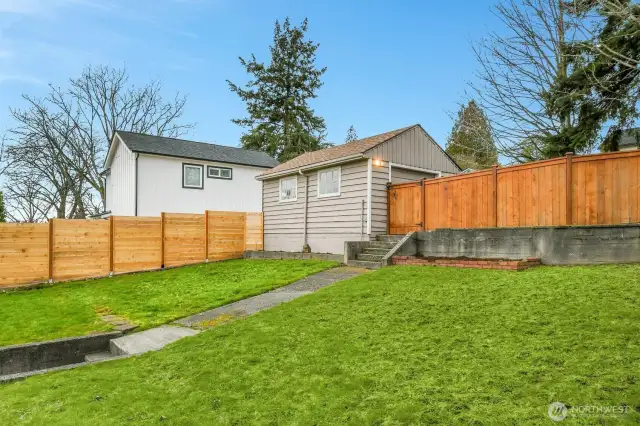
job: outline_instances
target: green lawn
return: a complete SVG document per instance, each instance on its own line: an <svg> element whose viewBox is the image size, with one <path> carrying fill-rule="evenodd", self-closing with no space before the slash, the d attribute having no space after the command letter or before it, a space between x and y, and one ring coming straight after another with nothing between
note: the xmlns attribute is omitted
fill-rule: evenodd
<svg viewBox="0 0 640 426"><path fill-rule="evenodd" d="M423 267L393 267L338 283L318 292L245 319L233 321L144 356L36 377L0 387L0 424L77 424L80 418L85 424L320 424L552 424L546 414L549 402L560 401L573 407L585 405L629 405L630 413L614 417L582 417L563 422L567 424L610 424L640 422L640 266L599 266L595 267L545 267L519 272Z"/></svg>
<svg viewBox="0 0 640 426"><path fill-rule="evenodd" d="M232 261L196 265L162 271L117 276L111 278L59 284L39 289L0 294L0 346L87 334L93 332L111 330L110 326L100 319L98 313L108 313L127 318L131 322L145 328L165 323L192 314L277 288L309 275L336 266L335 262L317 261L236 260Z"/></svg>

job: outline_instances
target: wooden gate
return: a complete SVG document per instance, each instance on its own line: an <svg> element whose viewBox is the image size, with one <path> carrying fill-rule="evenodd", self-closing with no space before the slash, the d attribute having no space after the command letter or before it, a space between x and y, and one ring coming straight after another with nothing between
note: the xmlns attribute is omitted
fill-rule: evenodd
<svg viewBox="0 0 640 426"><path fill-rule="evenodd" d="M392 235L403 234L414 231L419 231L424 229L424 188L423 181L414 182L392 185L388 189L388 233Z"/></svg>

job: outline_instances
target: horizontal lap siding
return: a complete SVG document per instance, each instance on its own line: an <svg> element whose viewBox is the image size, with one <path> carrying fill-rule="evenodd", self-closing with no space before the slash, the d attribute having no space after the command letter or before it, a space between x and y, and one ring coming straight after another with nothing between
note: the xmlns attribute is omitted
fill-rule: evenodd
<svg viewBox="0 0 640 426"><path fill-rule="evenodd" d="M372 218L371 235L386 234L387 230L387 197L388 167L378 167L374 165L372 167L372 202L371 206L372 210Z"/></svg>
<svg viewBox="0 0 640 426"><path fill-rule="evenodd" d="M161 233L161 218L157 217L122 217L114 216L113 221L113 267L115 273L119 273L157 269L161 268L162 259L161 246L162 248Z"/></svg>
<svg viewBox="0 0 640 426"><path fill-rule="evenodd" d="M420 180L424 178L427 179L432 179L438 177L431 173L427 173L419 171L403 169L396 167L392 165L392 169L391 174L392 184L397 184L410 182Z"/></svg>
<svg viewBox="0 0 640 426"><path fill-rule="evenodd" d="M357 162L341 166L341 174L340 195L335 197L317 198L317 172L309 172L309 198L307 214L307 231L309 235L316 234L341 234L345 233L360 234L366 232L367 162Z"/></svg>
<svg viewBox="0 0 640 426"><path fill-rule="evenodd" d="M43 281L48 278L49 259L48 252L49 224L8 224L2 223L0 227L0 287Z"/></svg>

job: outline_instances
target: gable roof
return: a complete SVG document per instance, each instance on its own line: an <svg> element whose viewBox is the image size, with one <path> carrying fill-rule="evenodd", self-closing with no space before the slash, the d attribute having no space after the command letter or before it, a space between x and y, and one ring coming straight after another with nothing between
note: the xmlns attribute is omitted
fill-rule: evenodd
<svg viewBox="0 0 640 426"><path fill-rule="evenodd" d="M419 125L415 125L406 127L366 138L353 141L340 145L316 151L308 152L300 155L284 163L278 165L262 173L260 176L266 176L315 164L364 153L368 150L401 134Z"/></svg>
<svg viewBox="0 0 640 426"><path fill-rule="evenodd" d="M276 160L264 152L194 141L122 131L118 130L116 134L125 145L133 152L168 156L188 159L254 166L268 168L278 165Z"/></svg>

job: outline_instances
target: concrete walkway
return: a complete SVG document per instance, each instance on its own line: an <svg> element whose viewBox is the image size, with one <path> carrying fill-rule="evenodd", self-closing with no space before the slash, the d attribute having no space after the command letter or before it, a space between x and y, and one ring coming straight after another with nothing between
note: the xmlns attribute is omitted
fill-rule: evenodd
<svg viewBox="0 0 640 426"><path fill-rule="evenodd" d="M311 293L334 283L360 275L369 271L360 268L338 267L306 277L291 284L268 292L175 321L173 325L165 325L141 332L128 335L111 341L111 354L116 355L136 355L161 348L180 339L197 334L199 329L208 328L229 320L248 316Z"/></svg>

